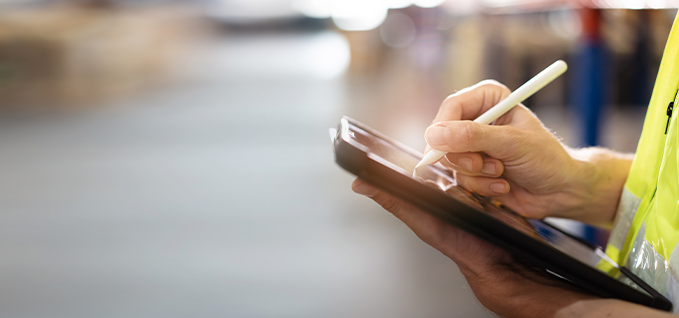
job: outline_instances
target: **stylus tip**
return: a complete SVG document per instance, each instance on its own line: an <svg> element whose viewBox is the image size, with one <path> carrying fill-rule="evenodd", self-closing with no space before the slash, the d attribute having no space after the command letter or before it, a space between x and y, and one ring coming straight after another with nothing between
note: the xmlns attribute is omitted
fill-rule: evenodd
<svg viewBox="0 0 679 318"><path fill-rule="evenodd" d="M415 170L421 166L435 163L447 154L447 152L435 149L431 150L425 154L421 161L415 166Z"/></svg>

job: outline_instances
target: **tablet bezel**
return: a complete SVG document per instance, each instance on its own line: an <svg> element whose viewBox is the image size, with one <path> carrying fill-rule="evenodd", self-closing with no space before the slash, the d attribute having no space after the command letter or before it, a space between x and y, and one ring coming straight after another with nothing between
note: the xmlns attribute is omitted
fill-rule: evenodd
<svg viewBox="0 0 679 318"><path fill-rule="evenodd" d="M422 157L420 153L346 116L341 119L337 134L333 139L336 162L344 169L362 179L422 209L444 221L462 229L544 269L566 280L592 294L606 298L615 298L666 311L672 310L672 303L660 293L626 270L625 274L648 294L639 291L623 283L561 251L522 232L447 195L409 177L398 171L403 169L382 158L371 153L370 149L352 138L350 126L354 126L390 144L396 148L416 157Z"/></svg>

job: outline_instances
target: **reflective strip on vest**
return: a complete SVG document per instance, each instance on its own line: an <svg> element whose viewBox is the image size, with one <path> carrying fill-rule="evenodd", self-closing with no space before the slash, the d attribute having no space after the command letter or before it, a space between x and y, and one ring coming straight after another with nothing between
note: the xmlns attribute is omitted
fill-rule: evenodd
<svg viewBox="0 0 679 318"><path fill-rule="evenodd" d="M609 237L608 244L614 247L619 251L622 250L633 221L636 212L642 199L640 199L624 187L621 197L614 222L614 226Z"/></svg>
<svg viewBox="0 0 679 318"><path fill-rule="evenodd" d="M662 257L645 238L646 224L644 223L638 232L631 250L629 259L626 266L633 273L651 285L673 303L679 303L679 285L678 281L679 273L676 269L669 266L672 260L679 257L679 248L674 250L669 262ZM673 306L674 313L679 313L679 306Z"/></svg>
<svg viewBox="0 0 679 318"><path fill-rule="evenodd" d="M669 272L669 265L667 261L655 251L653 247L645 238L646 224L644 223L638 233L631 250L629 259L626 266L633 273L648 283L661 293L666 294Z"/></svg>
<svg viewBox="0 0 679 318"><path fill-rule="evenodd" d="M622 193L609 243L605 253L618 264L625 264L631 271L668 298L674 304L675 312L679 312L679 254L677 247L679 240L679 159L677 152L679 145L679 128L675 122L679 112L668 118L668 107L677 103L679 80L679 35L677 18L675 18L664 53L644 123L644 127L631 168ZM610 268L602 268L614 275L617 274Z"/></svg>

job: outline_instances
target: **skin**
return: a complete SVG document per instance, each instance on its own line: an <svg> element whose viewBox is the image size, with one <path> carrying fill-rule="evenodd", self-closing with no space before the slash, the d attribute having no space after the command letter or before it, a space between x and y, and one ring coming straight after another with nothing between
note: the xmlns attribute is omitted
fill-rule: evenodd
<svg viewBox="0 0 679 318"><path fill-rule="evenodd" d="M443 103L434 121L425 134L429 147L450 152L442 163L454 169L458 183L471 191L493 197L520 214L533 218L553 216L570 218L598 225L610 225L614 217L618 201L631 164L632 156L618 154L601 148L571 149L563 145L524 105L519 105L490 125L477 124L470 121L511 93L506 87L494 81L485 81L448 97ZM551 278L543 272L515 259L512 255L478 238L441 221L425 212L372 186L358 178L352 185L353 190L372 199L405 223L418 237L450 258L457 264L479 301L490 310L503 317L667 317L673 315L619 300L601 299L585 294L571 286Z"/></svg>
<svg viewBox="0 0 679 318"><path fill-rule="evenodd" d="M520 104L490 125L477 124L471 121L509 95L509 89L494 81L485 81L448 97L442 104L433 124L425 134L429 147L450 152L443 163L454 169L459 183L472 191L495 198L518 213L531 218L543 218L547 216L570 218L593 224L610 224L615 214L617 203L631 164L632 156L619 154L600 148L572 149L562 144L539 120L530 110ZM435 127L443 130L444 144L433 142ZM502 189L497 192L498 184Z"/></svg>

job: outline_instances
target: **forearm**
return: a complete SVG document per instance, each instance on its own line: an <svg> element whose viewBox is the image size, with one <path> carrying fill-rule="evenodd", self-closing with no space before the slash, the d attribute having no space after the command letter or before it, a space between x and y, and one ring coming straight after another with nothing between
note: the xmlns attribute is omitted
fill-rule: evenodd
<svg viewBox="0 0 679 318"><path fill-rule="evenodd" d="M505 318L534 318L554 317L561 310L579 302L599 298L582 292L571 285L563 282L517 263L497 263L494 269L485 271L481 274L462 271L479 301L490 310Z"/></svg>
<svg viewBox="0 0 679 318"><path fill-rule="evenodd" d="M648 318L666 318L675 317L670 313L661 311L640 305L616 299L604 299L580 292L572 286L526 269L518 269L514 266L497 264L505 270L499 269L485 272L483 275L471 274L467 271L463 271L472 289L480 302L489 309L499 315L506 318L530 318L534 317L575 318L602 318L606 317L627 318L643 317Z"/></svg>
<svg viewBox="0 0 679 318"><path fill-rule="evenodd" d="M611 225L615 215L622 190L631 166L633 155L617 153L606 149L593 147L589 148L569 150L570 155L575 159L574 180L574 191L579 199L575 203L571 218L595 225L606 227Z"/></svg>
<svg viewBox="0 0 679 318"><path fill-rule="evenodd" d="M596 299L592 300L584 300L575 302L568 306L564 307L556 313L555 318L596 318L603 317L630 318L644 317L645 318L666 318L677 317L670 313L657 310L624 301L612 299Z"/></svg>
<svg viewBox="0 0 679 318"><path fill-rule="evenodd" d="M590 299L591 296L571 291L567 291L555 286L547 286L535 284L524 281L521 286L517 286L509 293L495 293L492 295L488 295L489 300L480 295L476 295L480 302L490 310L506 318L534 318L557 317L556 315L565 308L568 308L579 302Z"/></svg>

